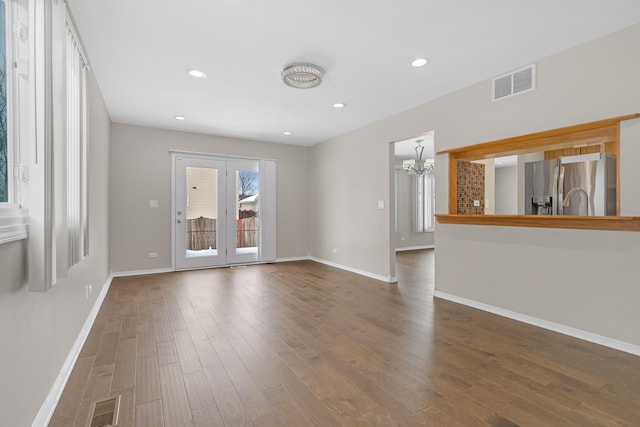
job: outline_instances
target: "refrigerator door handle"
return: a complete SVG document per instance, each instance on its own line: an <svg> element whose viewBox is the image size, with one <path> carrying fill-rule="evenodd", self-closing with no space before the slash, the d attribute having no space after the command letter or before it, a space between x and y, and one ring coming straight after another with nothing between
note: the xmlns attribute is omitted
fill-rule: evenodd
<svg viewBox="0 0 640 427"><path fill-rule="evenodd" d="M565 167L561 165L560 168L558 181L558 201L557 205L558 211L558 215L564 215L564 187L565 171Z"/></svg>
<svg viewBox="0 0 640 427"><path fill-rule="evenodd" d="M553 180L552 182L556 184L554 186L553 184L552 193L552 210L551 215L558 215L558 187L557 183L559 182L559 168L557 165L554 169L553 176Z"/></svg>

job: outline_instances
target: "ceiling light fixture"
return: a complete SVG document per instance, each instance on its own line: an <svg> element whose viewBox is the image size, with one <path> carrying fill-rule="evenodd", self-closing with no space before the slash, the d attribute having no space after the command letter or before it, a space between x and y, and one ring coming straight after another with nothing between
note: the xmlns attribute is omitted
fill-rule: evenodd
<svg viewBox="0 0 640 427"><path fill-rule="evenodd" d="M335 103L334 102L333 107L338 109L346 107L346 103L338 102L339 103Z"/></svg>
<svg viewBox="0 0 640 427"><path fill-rule="evenodd" d="M304 89L316 87L322 82L324 71L322 68L316 65L308 63L295 63L289 65L284 68L281 74L284 83L289 86L295 88Z"/></svg>
<svg viewBox="0 0 640 427"><path fill-rule="evenodd" d="M184 116L177 115L179 116L175 116L175 120L181 121L185 121L186 119L186 117Z"/></svg>
<svg viewBox="0 0 640 427"><path fill-rule="evenodd" d="M196 69L190 69L189 71L188 69L188 73L191 77L198 78L206 78L207 74L203 71Z"/></svg>
<svg viewBox="0 0 640 427"><path fill-rule="evenodd" d="M411 63L412 66L417 68L425 65L431 61L427 58L418 58L414 60Z"/></svg>
<svg viewBox="0 0 640 427"><path fill-rule="evenodd" d="M283 134L284 135L288 135L286 136L291 135L292 135L292 132L288 131L284 131Z"/></svg>
<svg viewBox="0 0 640 427"><path fill-rule="evenodd" d="M404 160L403 163L403 168L408 174L416 176L420 176L425 174L429 174L433 173L434 167L434 159L427 159L423 162L422 158L424 147L420 144L424 141L420 139L416 141L417 145L415 149L416 153L416 159Z"/></svg>

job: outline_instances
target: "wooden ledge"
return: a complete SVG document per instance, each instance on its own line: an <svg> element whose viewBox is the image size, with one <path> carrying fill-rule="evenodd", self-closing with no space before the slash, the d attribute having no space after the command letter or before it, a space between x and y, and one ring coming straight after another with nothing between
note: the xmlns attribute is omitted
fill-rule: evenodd
<svg viewBox="0 0 640 427"><path fill-rule="evenodd" d="M640 231L640 217L605 216L547 216L525 215L470 215L448 214L436 214L437 221L442 224L453 224L476 225L523 227L556 228L573 229L605 230L622 231Z"/></svg>

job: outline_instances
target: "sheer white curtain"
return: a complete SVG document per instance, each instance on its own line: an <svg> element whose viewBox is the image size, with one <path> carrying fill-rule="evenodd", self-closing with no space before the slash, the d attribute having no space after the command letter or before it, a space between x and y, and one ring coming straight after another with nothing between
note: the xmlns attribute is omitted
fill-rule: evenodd
<svg viewBox="0 0 640 427"><path fill-rule="evenodd" d="M66 123L67 175L66 179L67 195L67 238L68 242L67 257L67 268L73 266L88 254L88 225L87 184L86 169L87 165L86 140L86 74L88 65L69 16L66 16L66 92L67 114Z"/></svg>
<svg viewBox="0 0 640 427"><path fill-rule="evenodd" d="M414 202L413 231L417 233L428 232L434 231L435 223L435 177L431 172L423 175L413 177Z"/></svg>

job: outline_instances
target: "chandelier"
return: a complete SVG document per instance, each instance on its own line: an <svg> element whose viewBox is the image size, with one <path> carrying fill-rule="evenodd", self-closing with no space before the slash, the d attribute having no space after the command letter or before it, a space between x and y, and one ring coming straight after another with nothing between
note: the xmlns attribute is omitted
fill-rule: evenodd
<svg viewBox="0 0 640 427"><path fill-rule="evenodd" d="M281 74L284 83L290 87L303 89L316 87L321 83L324 73L323 69L316 65L308 63L294 63L285 67Z"/></svg>
<svg viewBox="0 0 640 427"><path fill-rule="evenodd" d="M425 174L433 173L434 167L434 159L427 159L423 161L422 158L424 147L420 144L424 141L420 139L416 141L417 145L415 148L416 154L416 159L404 160L403 163L403 169L409 174L415 176L421 176Z"/></svg>

